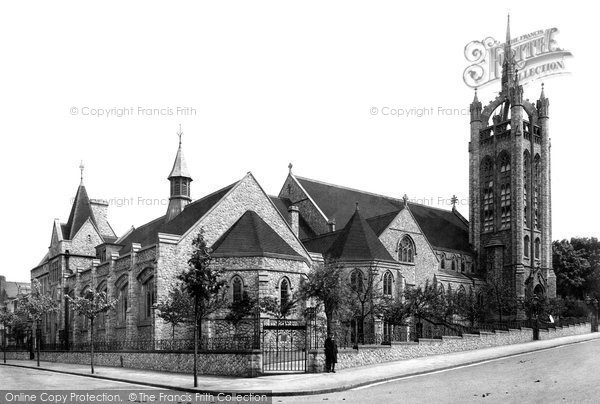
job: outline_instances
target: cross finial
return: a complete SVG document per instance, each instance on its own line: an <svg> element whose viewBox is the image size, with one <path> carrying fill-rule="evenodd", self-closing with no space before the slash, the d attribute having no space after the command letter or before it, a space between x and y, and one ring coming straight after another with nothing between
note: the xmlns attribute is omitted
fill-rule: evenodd
<svg viewBox="0 0 600 404"><path fill-rule="evenodd" d="M456 195L453 195L451 199L452 207L453 211L456 207L457 202L458 204L458 199Z"/></svg>
<svg viewBox="0 0 600 404"><path fill-rule="evenodd" d="M406 193L405 193L402 198L405 205L407 205L409 199Z"/></svg>
<svg viewBox="0 0 600 404"><path fill-rule="evenodd" d="M79 170L80 168L80 181L82 185L83 183L83 175L85 166L84 165L84 164L82 160L80 163Z"/></svg>
<svg viewBox="0 0 600 404"><path fill-rule="evenodd" d="M181 139L183 134L181 126L181 124L179 124L179 128L177 134L179 138L179 143L181 146Z"/></svg>
<svg viewBox="0 0 600 404"><path fill-rule="evenodd" d="M288 165L289 173L292 174L293 163L292 165L291 161Z"/></svg>

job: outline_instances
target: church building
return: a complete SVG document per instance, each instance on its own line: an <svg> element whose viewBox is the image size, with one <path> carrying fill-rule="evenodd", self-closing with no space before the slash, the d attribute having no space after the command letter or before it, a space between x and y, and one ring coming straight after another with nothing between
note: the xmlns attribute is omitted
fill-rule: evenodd
<svg viewBox="0 0 600 404"><path fill-rule="evenodd" d="M107 202L89 198L82 177L66 224L56 219L52 227L50 247L40 264L31 270L31 278L40 280L44 292L50 294L60 306L60 312L47 316L43 323L44 340L50 342L83 342L89 340L89 325L71 311L66 296L82 296L91 288L118 299L117 307L96 321L96 336L103 340L144 338L171 339L171 327L155 315L154 304L164 300L177 281L176 276L185 268L192 251L192 241L201 230L213 253L213 265L224 269L230 300L241 299L245 292L256 298L271 296L281 301L291 298L310 269L330 256L347 269L347 283L356 284L366 281L368 273L376 273L380 293L397 298L406 288L430 282L460 292L477 291L488 274L494 273L507 281L517 298L532 293L553 297L556 291L551 252L550 146L548 118L548 101L543 92L535 104L523 99L508 33L503 66L502 87L498 96L484 108L476 95L470 107L469 178L469 221L454 208L447 210L410 202L407 197L400 199L298 176L291 165L278 195L268 195L250 171L233 183L194 201L190 198L192 175L187 168L181 137L172 169L168 176L169 205L164 215L118 236L109 224ZM386 333L386 324L376 319L374 332Z"/></svg>

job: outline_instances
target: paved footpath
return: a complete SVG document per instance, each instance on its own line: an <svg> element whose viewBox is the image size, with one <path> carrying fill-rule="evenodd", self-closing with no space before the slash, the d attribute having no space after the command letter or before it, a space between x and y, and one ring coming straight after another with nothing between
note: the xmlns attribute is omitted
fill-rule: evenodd
<svg viewBox="0 0 600 404"><path fill-rule="evenodd" d="M308 395L341 391L380 382L457 367L554 347L600 338L600 333L587 334L505 346L404 360L341 370L337 373L272 375L252 378L229 377L198 375L198 388L193 387L193 376L184 374L99 366L95 367L96 373L91 376L89 365L67 364L42 361L39 369L55 372L80 375L104 379L121 381L154 387L194 392L200 392L216 394L222 392L271 392L275 396ZM4 366L14 366L32 368L36 368L36 361L26 361L8 360Z"/></svg>

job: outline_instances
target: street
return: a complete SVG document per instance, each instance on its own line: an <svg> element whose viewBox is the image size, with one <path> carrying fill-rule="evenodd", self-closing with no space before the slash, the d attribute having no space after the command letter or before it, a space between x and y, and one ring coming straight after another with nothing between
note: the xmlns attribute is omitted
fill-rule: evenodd
<svg viewBox="0 0 600 404"><path fill-rule="evenodd" d="M393 381L374 384L343 392L310 396L273 397L273 403L322 403L326 402L361 403L461 403L468 402L535 403L539 402L548 403L600 403L599 366L596 361L600 352L600 339L592 340L485 362ZM153 388L135 384L12 366L0 366L0 390L114 390L157 391ZM202 402L216 402L205 398ZM328 374L318 375L326 379ZM180 399L170 402L186 402ZM169 393L178 394L177 390Z"/></svg>
<svg viewBox="0 0 600 404"><path fill-rule="evenodd" d="M600 339L586 342L574 344L469 366L389 382L338 393L310 396L286 397L275 397L273 403L329 403L334 402L355 403L457 403L472 402L493 403L497 402L508 403L600 403L600 366L598 359L600 352Z"/></svg>

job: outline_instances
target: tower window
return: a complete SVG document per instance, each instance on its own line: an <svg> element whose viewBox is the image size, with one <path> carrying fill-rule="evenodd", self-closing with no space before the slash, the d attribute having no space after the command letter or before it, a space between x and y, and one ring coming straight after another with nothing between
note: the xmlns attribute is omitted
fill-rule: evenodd
<svg viewBox="0 0 600 404"><path fill-rule="evenodd" d="M535 258L538 259L540 258L540 239L538 238L536 238L534 244Z"/></svg>
<svg viewBox="0 0 600 404"><path fill-rule="evenodd" d="M525 227L529 227L529 220L528 216L529 212L528 206L529 186L531 164L529 151L528 153L527 149L524 153L523 175L523 215L524 213L523 219Z"/></svg>
<svg viewBox="0 0 600 404"><path fill-rule="evenodd" d="M454 271L456 271L456 263L455 259L452 259L451 265L451 269Z"/></svg>
<svg viewBox="0 0 600 404"><path fill-rule="evenodd" d="M283 306L289 302L290 294L290 287L289 282L287 279L283 279L280 285L280 304Z"/></svg>
<svg viewBox="0 0 600 404"><path fill-rule="evenodd" d="M481 172L482 196L481 194L482 202L482 212L483 232L494 231L494 184L493 161L488 155L482 160L481 167Z"/></svg>
<svg viewBox="0 0 600 404"><path fill-rule="evenodd" d="M510 199L511 195L511 191L510 184L503 184L501 187L501 229L506 229L510 228L511 214L511 201Z"/></svg>
<svg viewBox="0 0 600 404"><path fill-rule="evenodd" d="M524 255L525 257L529 257L530 255L530 239L528 235L525 235L524 238Z"/></svg>
<svg viewBox="0 0 600 404"><path fill-rule="evenodd" d="M533 219L534 229L540 229L539 216L539 210L540 200L539 202L540 186L541 171L540 164L540 156L536 154L534 161L534 168L533 166L534 171L533 176L534 174L533 195Z"/></svg>

